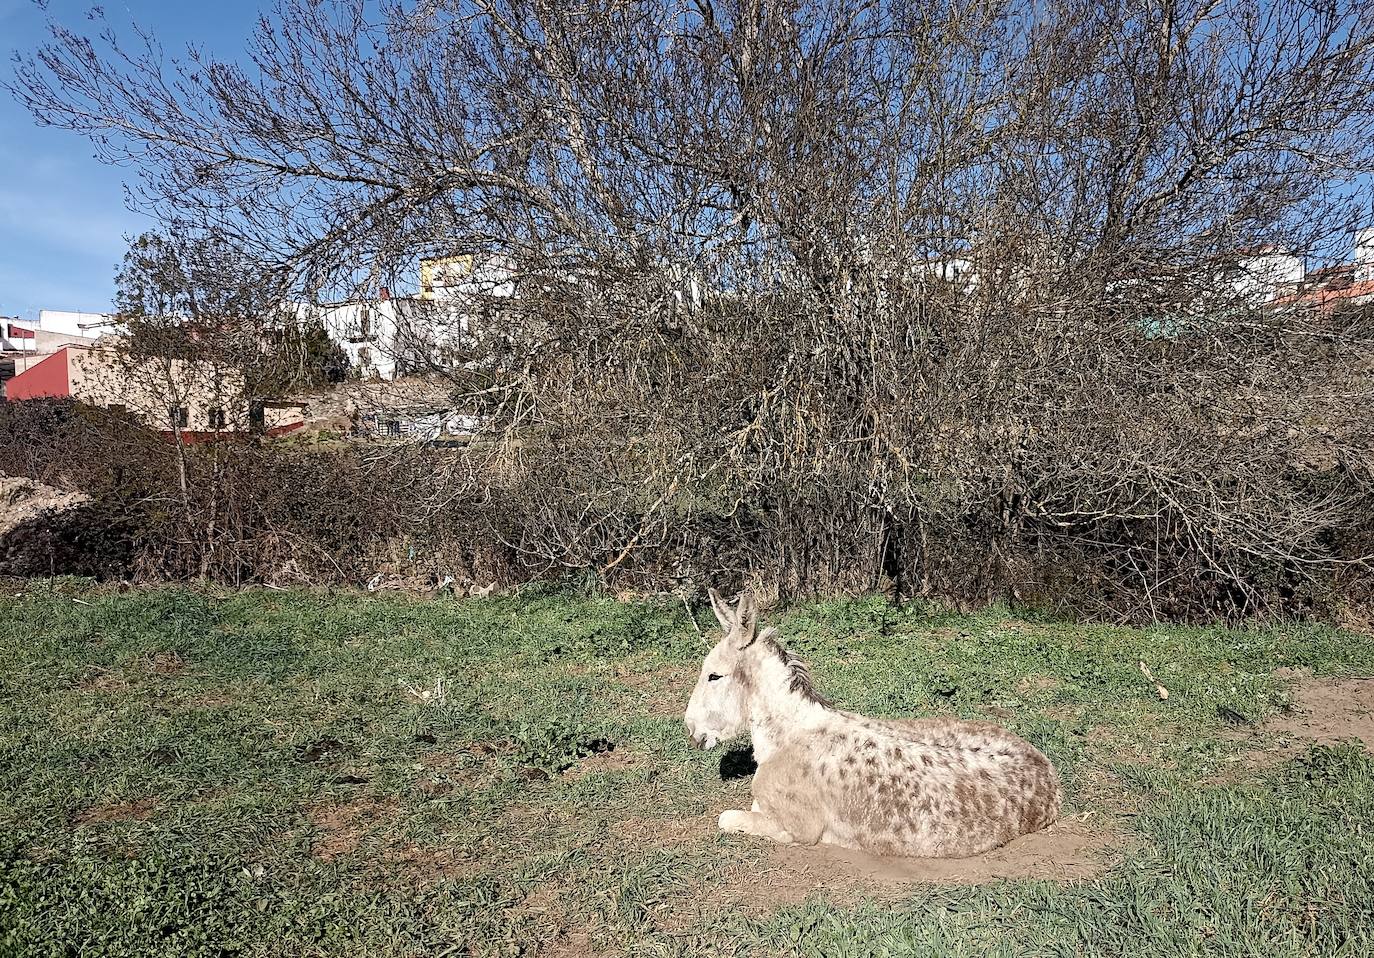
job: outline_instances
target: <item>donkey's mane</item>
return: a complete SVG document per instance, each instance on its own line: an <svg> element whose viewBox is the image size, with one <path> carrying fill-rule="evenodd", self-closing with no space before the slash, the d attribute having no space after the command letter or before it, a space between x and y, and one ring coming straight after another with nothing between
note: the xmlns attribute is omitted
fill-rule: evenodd
<svg viewBox="0 0 1374 958"><path fill-rule="evenodd" d="M770 628L765 630L759 635L768 645L789 671L789 689L809 701L828 708L833 704L815 689L812 677L807 664L779 642L776 630Z"/></svg>

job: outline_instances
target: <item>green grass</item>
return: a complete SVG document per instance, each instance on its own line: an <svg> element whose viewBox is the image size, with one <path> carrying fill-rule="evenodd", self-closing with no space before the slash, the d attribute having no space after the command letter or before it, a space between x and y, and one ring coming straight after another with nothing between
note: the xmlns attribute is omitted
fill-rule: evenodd
<svg viewBox="0 0 1374 958"><path fill-rule="evenodd" d="M1374 644L1332 628L1136 630L1019 619L1004 610L965 615L871 600L804 605L776 620L790 646L810 660L821 689L846 707L874 714L995 717L1046 750L1064 773L1068 814L1086 814L1122 836L1105 872L1078 885L1023 880L971 887L928 886L769 908L750 901L750 881L772 850L762 843L714 834L715 811L748 805L748 778L721 779L722 755L691 750L680 717L703 647L680 602L634 604L550 593L454 602L307 592L220 592L174 588L121 592L64 581L10 585L0 596L0 955L770 955L1266 955L1374 954L1374 761L1357 745L1316 748L1270 764L1248 760L1227 719L1259 722L1289 702L1277 667L1305 667L1319 674L1374 674ZM1138 669L1143 660L1170 694L1162 701Z"/></svg>

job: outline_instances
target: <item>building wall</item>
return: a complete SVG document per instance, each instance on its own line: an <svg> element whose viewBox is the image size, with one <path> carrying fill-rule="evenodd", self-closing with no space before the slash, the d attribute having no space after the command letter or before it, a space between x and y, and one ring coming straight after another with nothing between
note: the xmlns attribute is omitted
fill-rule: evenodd
<svg viewBox="0 0 1374 958"><path fill-rule="evenodd" d="M305 423L305 408L303 404L284 406L268 406L263 409L263 428L269 435L279 435L302 427Z"/></svg>
<svg viewBox="0 0 1374 958"><path fill-rule="evenodd" d="M11 320L2 320L0 324L0 351L6 360L13 361L16 373L23 373L68 345L89 346L96 342L94 338L35 328L34 324ZM6 335L10 323L34 331L34 338L11 338Z"/></svg>
<svg viewBox="0 0 1374 958"><path fill-rule="evenodd" d="M116 319L112 314L54 310L43 309L39 311L38 328L52 333L90 338L95 338L114 329L116 324Z"/></svg>
<svg viewBox="0 0 1374 958"><path fill-rule="evenodd" d="M469 328L468 300L425 301L417 297L401 297L382 300L323 304L295 304L295 312L299 321L321 323L329 335L347 353L352 368L363 379L391 380L417 365L416 360L424 355L433 359L446 343Z"/></svg>
<svg viewBox="0 0 1374 958"><path fill-rule="evenodd" d="M316 305L302 304L298 306L298 316L303 319L322 323L332 339L344 349L352 366L362 378L392 379L396 376L395 343L397 327L395 301L381 300L374 302L352 302Z"/></svg>
<svg viewBox="0 0 1374 958"><path fill-rule="evenodd" d="M207 363L189 363L178 360L156 360L134 361L110 348L74 349L69 350L69 378L72 397L82 402L105 407L122 407L137 415L155 429L196 433L244 431L250 427L243 374ZM186 411L184 422L173 416L173 408Z"/></svg>
<svg viewBox="0 0 1374 958"><path fill-rule="evenodd" d="M1354 240L1354 261L1356 268L1354 278L1356 282L1363 282L1374 281L1374 228L1366 228L1356 232Z"/></svg>
<svg viewBox="0 0 1374 958"><path fill-rule="evenodd" d="M1259 253L1245 257L1240 262L1240 275L1234 280L1234 290L1243 297L1267 302L1294 290L1303 282L1305 275L1305 260L1299 255L1273 250Z"/></svg>
<svg viewBox="0 0 1374 958"><path fill-rule="evenodd" d="M11 401L45 398L63 398L71 395L69 373L69 355L67 349L62 349L22 372L19 372L6 383L6 399Z"/></svg>
<svg viewBox="0 0 1374 958"><path fill-rule="evenodd" d="M421 290L419 298L423 300L448 300L479 296L509 297L515 295L515 263L508 258L495 256L479 258L469 254L445 257L421 258L420 263Z"/></svg>

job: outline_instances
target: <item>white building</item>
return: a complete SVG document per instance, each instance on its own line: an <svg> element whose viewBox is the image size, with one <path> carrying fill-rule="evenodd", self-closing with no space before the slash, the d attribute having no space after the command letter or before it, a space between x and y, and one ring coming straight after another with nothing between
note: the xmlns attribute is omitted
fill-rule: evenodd
<svg viewBox="0 0 1374 958"><path fill-rule="evenodd" d="M41 310L37 321L0 316L0 397L4 396L6 382L68 346L92 346L103 333L111 330L114 319L111 315L50 310Z"/></svg>
<svg viewBox="0 0 1374 958"><path fill-rule="evenodd" d="M1374 280L1374 228L1365 228L1356 232L1354 240L1354 253L1353 258L1356 268L1354 278L1354 282L1364 282Z"/></svg>
<svg viewBox="0 0 1374 958"><path fill-rule="evenodd" d="M49 332L94 339L103 334L116 331L118 320L114 314L41 309L36 327Z"/></svg>
<svg viewBox="0 0 1374 958"><path fill-rule="evenodd" d="M978 282L978 276L970 260L960 257L936 257L924 262L922 271L926 277L934 277L944 282L966 290L976 289Z"/></svg>
<svg viewBox="0 0 1374 958"><path fill-rule="evenodd" d="M353 369L364 379L393 379L396 374L397 305L395 300L382 299L369 302L358 301L316 304L295 303L296 318L304 322L320 323L332 339L343 348Z"/></svg>
<svg viewBox="0 0 1374 958"><path fill-rule="evenodd" d="M509 259L492 257L484 259L468 255L420 259L421 290L417 296L393 297L385 294L375 299L315 304L295 304L294 313L300 320L321 322L331 338L345 350L354 369L362 378L389 380L444 360L444 350L454 346L480 322L494 302L516 295L515 269Z"/></svg>
<svg viewBox="0 0 1374 958"><path fill-rule="evenodd" d="M421 299L453 301L483 297L512 297L516 291L516 271L514 262L509 257L497 256L478 258L470 254L455 256L420 259Z"/></svg>
<svg viewBox="0 0 1374 958"><path fill-rule="evenodd" d="M1232 280L1233 291L1243 298L1264 303L1296 291L1305 279L1305 261L1302 256L1270 246L1246 252L1239 260L1237 273Z"/></svg>

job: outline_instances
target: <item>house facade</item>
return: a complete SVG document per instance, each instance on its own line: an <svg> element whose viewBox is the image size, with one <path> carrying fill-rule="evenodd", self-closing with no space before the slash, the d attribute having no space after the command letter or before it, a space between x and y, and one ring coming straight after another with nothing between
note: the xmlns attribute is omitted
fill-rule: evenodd
<svg viewBox="0 0 1374 958"><path fill-rule="evenodd" d="M20 401L45 398L68 398L89 405L130 412L161 433L193 441L250 431L255 426L270 435L289 432L304 424L304 407L299 404L276 403L270 408L249 409L243 372L214 364L162 358L133 359L111 345L89 346L70 344L8 381L7 401Z"/></svg>
<svg viewBox="0 0 1374 958"><path fill-rule="evenodd" d="M425 371L446 360L445 354L494 312L500 302L517 294L514 264L506 258L464 255L420 259L420 291L414 296L394 296L383 289L376 298L320 303L296 303L289 311L302 323L319 323L345 352L355 373L362 379L392 380L409 373Z"/></svg>
<svg viewBox="0 0 1374 958"><path fill-rule="evenodd" d="M1342 308L1374 304L1374 228L1360 230L1354 235L1353 260L1304 273L1299 282L1271 301L1272 308L1303 308L1326 314Z"/></svg>
<svg viewBox="0 0 1374 958"><path fill-rule="evenodd" d="M47 359L66 346L93 346L97 341L99 332L110 318L102 314L70 313L42 310L38 322L0 316L0 399L6 395L8 381Z"/></svg>

